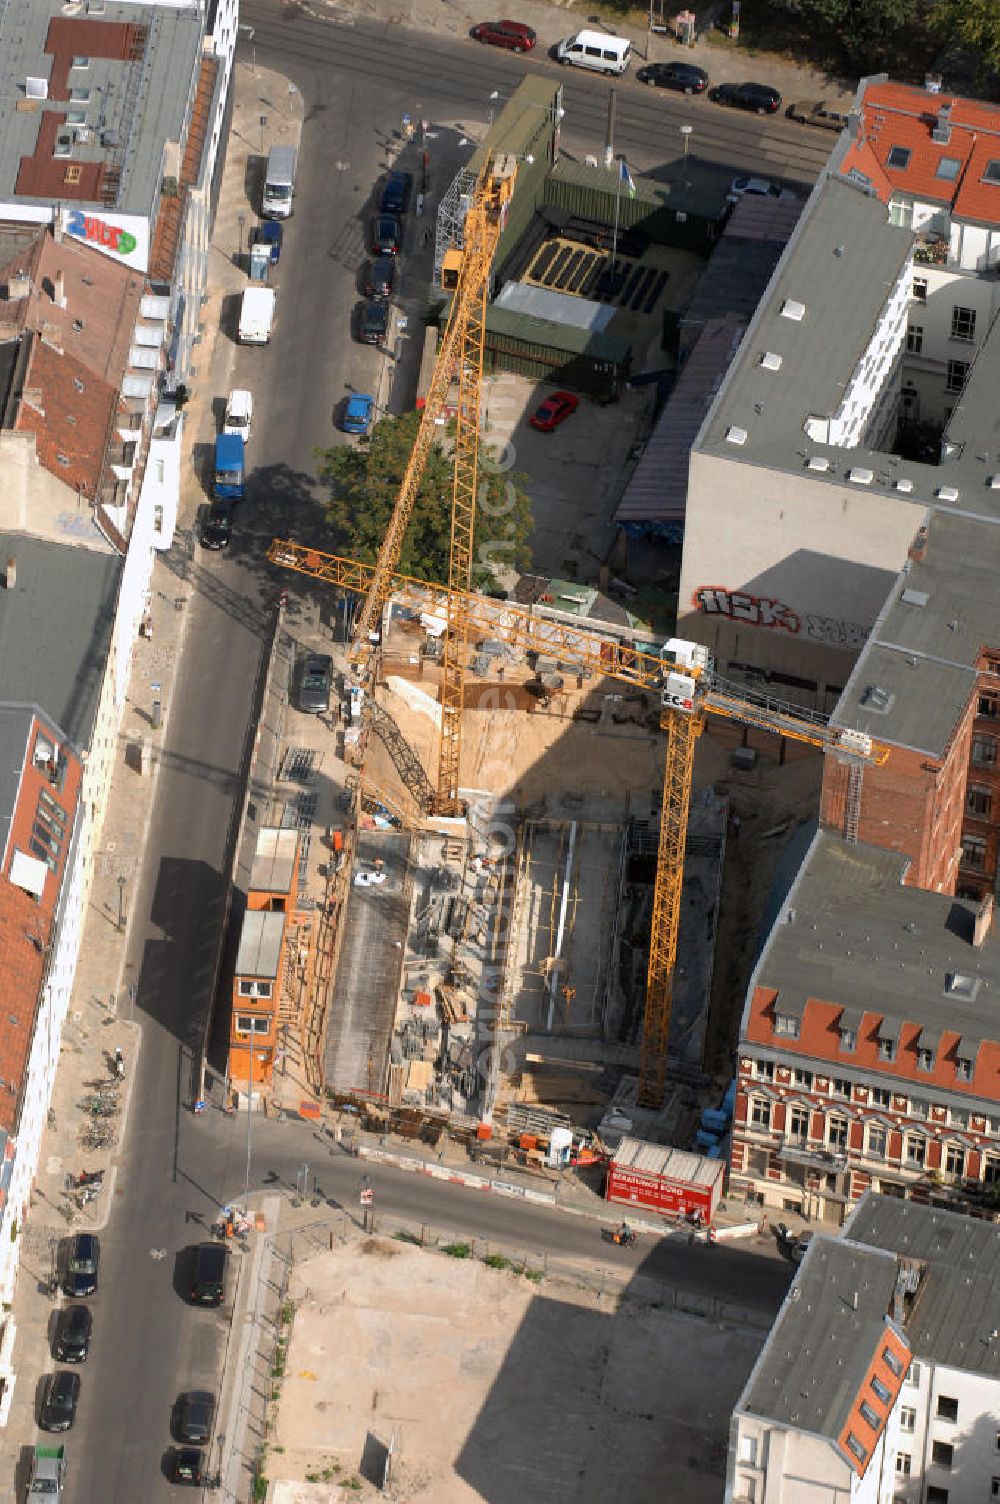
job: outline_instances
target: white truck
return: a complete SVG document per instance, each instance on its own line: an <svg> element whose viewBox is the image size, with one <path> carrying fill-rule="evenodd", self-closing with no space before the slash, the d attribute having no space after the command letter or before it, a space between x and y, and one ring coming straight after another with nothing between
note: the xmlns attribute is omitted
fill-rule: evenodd
<svg viewBox="0 0 1000 1504"><path fill-rule="evenodd" d="M270 288L257 286L247 287L243 294L240 307L238 334L239 343L260 345L268 343L271 335L274 320L275 302L275 291Z"/></svg>
<svg viewBox="0 0 1000 1504"><path fill-rule="evenodd" d="M26 1497L28 1504L56 1504L61 1499L65 1482L66 1469L64 1447L35 1446Z"/></svg>

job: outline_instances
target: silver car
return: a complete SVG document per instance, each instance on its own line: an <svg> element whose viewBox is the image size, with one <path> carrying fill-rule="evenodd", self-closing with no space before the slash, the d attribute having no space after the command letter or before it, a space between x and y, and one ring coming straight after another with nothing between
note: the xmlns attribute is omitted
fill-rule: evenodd
<svg viewBox="0 0 1000 1504"><path fill-rule="evenodd" d="M300 710L306 713L323 714L329 710L331 693L332 675L332 657L324 654L308 654L302 661L298 699Z"/></svg>

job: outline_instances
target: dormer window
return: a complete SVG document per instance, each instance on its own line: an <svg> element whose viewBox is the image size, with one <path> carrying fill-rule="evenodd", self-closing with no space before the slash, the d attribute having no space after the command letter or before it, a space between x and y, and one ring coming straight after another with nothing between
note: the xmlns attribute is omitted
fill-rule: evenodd
<svg viewBox="0 0 1000 1504"><path fill-rule="evenodd" d="M956 1058L956 1080L966 1082L972 1082L974 1071L974 1064L971 1059L960 1056Z"/></svg>
<svg viewBox="0 0 1000 1504"><path fill-rule="evenodd" d="M925 1072L933 1071L936 1057L934 1049L925 1047L918 1047L916 1051L916 1064L918 1069Z"/></svg>
<svg viewBox="0 0 1000 1504"><path fill-rule="evenodd" d="M800 1024L798 1019L790 1014L775 1013L774 1034L794 1039L799 1037Z"/></svg>
<svg viewBox="0 0 1000 1504"><path fill-rule="evenodd" d="M856 1050L857 1040L857 1035L855 1029L848 1027L841 1027L839 1033L841 1052L852 1053Z"/></svg>

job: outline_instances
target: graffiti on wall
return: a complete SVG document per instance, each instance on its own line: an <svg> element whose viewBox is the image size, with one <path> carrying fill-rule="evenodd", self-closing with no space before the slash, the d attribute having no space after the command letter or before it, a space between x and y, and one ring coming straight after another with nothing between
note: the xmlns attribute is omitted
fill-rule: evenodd
<svg viewBox="0 0 1000 1504"><path fill-rule="evenodd" d="M704 614L771 629L779 629L833 646L848 648L861 648L868 637L868 630L860 624L816 614L802 614L778 600L714 586L696 588L693 597L693 605Z"/></svg>

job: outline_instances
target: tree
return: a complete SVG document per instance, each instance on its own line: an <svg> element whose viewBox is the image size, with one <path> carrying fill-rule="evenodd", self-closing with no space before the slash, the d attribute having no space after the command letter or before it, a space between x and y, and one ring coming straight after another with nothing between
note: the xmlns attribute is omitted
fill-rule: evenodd
<svg viewBox="0 0 1000 1504"><path fill-rule="evenodd" d="M905 30L910 33L924 29L926 14L923 0L799 0L794 11L807 22L812 22L829 33L845 60L862 72L871 72L897 52L899 35ZM966 0L954 0L960 9Z"/></svg>
<svg viewBox="0 0 1000 1504"><path fill-rule="evenodd" d="M958 42L975 49L980 53L984 66L991 69L1000 69L1000 7L995 0L937 0L928 13L928 26L945 43Z"/></svg>
<svg viewBox="0 0 1000 1504"><path fill-rule="evenodd" d="M420 413L384 418L373 427L369 442L316 451L320 478L330 484L329 518L339 536L338 548L346 555L373 564L383 539L419 425ZM533 524L525 477L506 468L512 456L509 445L499 453L487 442L480 448L480 475L474 537L473 579L480 585L496 584L497 571L524 568L530 557L526 544ZM447 583L451 532L452 460L441 443L434 443L428 455L398 567L400 572L438 583Z"/></svg>

